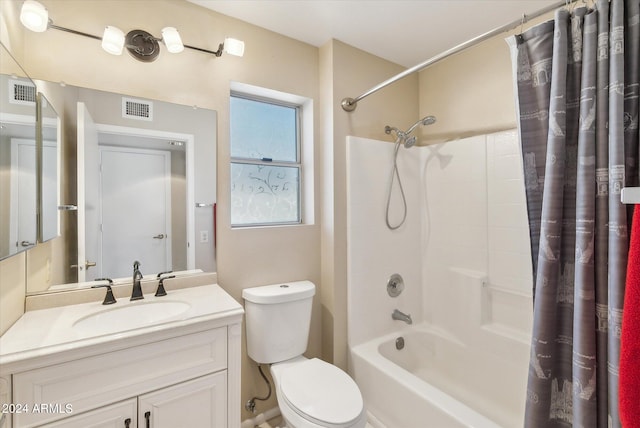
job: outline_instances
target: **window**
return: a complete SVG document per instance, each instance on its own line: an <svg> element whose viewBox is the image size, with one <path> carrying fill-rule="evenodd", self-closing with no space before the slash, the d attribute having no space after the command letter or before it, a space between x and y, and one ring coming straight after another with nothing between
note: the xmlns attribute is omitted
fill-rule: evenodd
<svg viewBox="0 0 640 428"><path fill-rule="evenodd" d="M301 185L302 171L300 133L300 106L271 99L261 98L232 92L230 103L231 204L231 226L277 225L301 223Z"/></svg>

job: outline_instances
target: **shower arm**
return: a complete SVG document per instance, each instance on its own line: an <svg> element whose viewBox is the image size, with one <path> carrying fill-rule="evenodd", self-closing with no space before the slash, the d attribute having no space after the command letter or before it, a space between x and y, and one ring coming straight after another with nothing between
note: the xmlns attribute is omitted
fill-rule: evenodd
<svg viewBox="0 0 640 428"><path fill-rule="evenodd" d="M341 101L341 105L344 111L351 112L355 110L359 101L380 90L412 74L423 70L439 61L493 37L523 25L533 19L564 6L577 2L578 0L563 0L541 9L531 14L523 14L522 18L487 32L460 44L429 59L394 76L377 85L364 93L354 98L345 98Z"/></svg>

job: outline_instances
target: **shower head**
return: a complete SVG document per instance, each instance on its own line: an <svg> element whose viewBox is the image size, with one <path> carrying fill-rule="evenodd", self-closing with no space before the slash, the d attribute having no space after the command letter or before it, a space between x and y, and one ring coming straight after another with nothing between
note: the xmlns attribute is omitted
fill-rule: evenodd
<svg viewBox="0 0 640 428"><path fill-rule="evenodd" d="M436 121L436 117L431 115L425 117L420 121L422 121L422 125L427 126L435 123Z"/></svg>
<svg viewBox="0 0 640 428"><path fill-rule="evenodd" d="M394 127L385 126L385 134L391 134L391 132L395 132L397 138L395 142L404 144L405 148L409 148L415 145L417 141L416 136L409 136L417 126L421 125L425 126L430 125L436 122L436 118L433 116L426 116L415 123L406 131L402 131Z"/></svg>
<svg viewBox="0 0 640 428"><path fill-rule="evenodd" d="M414 146L416 144L417 140L416 136L412 136L404 139L404 147L406 148L410 148Z"/></svg>

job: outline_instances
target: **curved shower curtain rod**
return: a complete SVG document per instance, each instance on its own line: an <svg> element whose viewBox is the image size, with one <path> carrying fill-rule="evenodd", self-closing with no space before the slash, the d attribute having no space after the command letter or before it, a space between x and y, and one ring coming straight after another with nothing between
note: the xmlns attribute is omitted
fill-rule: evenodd
<svg viewBox="0 0 640 428"><path fill-rule="evenodd" d="M533 19L559 8L576 2L580 0L563 0L528 15L523 13L522 18L485 33L456 46L429 59L400 73L381 83L355 98L345 98L340 102L344 111L351 112L355 110L359 101L393 83L407 76L420 71L429 66L447 57L457 53L490 38L518 27L528 22Z"/></svg>

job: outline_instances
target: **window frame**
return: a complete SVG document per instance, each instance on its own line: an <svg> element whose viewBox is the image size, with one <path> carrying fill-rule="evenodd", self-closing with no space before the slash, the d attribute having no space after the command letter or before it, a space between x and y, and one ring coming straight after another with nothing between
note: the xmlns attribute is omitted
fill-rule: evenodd
<svg viewBox="0 0 640 428"><path fill-rule="evenodd" d="M304 177L303 166L302 121L303 107L300 103L289 102L275 98L267 97L239 91L231 90L230 95L230 106L231 104L231 98L238 98L283 107L292 108L295 112L295 117L296 161L275 160L268 158L261 158L263 159L236 156L231 155L231 147L233 143L231 133L229 137L230 171L233 164L246 165L252 165L274 167L296 168L298 173L297 190L297 220L291 221L277 221L246 223L234 223L232 213L230 216L230 222L231 228L264 227L272 227L296 225L303 224L304 213L303 212L303 195ZM228 113L231 118L231 106ZM234 184L230 181L230 185Z"/></svg>

